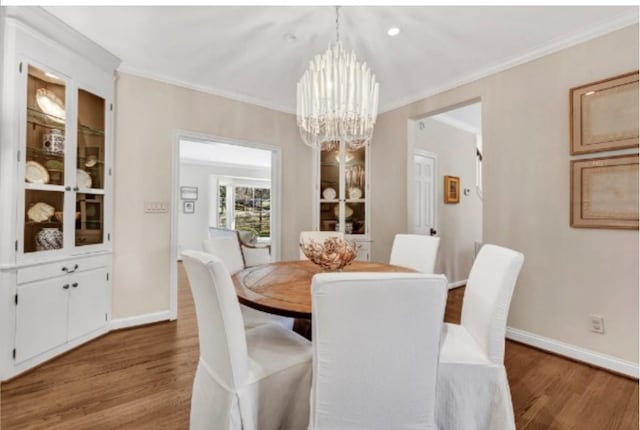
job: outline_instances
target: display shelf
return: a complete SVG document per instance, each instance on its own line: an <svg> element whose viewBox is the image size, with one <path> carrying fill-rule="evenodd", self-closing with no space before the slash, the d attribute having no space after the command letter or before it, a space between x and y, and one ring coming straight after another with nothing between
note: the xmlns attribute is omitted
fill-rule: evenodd
<svg viewBox="0 0 640 430"><path fill-rule="evenodd" d="M27 122L34 126L39 126L51 129L58 129L64 131L66 124L66 119L47 114L39 110L27 107ZM78 132L86 135L95 136L105 136L104 130L95 129L78 123Z"/></svg>
<svg viewBox="0 0 640 430"><path fill-rule="evenodd" d="M65 192L65 188L63 185L43 184L25 183L24 186L26 190L43 191Z"/></svg>
<svg viewBox="0 0 640 430"><path fill-rule="evenodd" d="M55 220L50 220L48 221L39 222L33 221L27 221L26 220L25 225L30 226L40 226L44 227L53 226L59 226L63 224L62 222Z"/></svg>
<svg viewBox="0 0 640 430"><path fill-rule="evenodd" d="M78 194L98 195L103 195L105 194L105 190L100 188L80 188L77 191Z"/></svg>

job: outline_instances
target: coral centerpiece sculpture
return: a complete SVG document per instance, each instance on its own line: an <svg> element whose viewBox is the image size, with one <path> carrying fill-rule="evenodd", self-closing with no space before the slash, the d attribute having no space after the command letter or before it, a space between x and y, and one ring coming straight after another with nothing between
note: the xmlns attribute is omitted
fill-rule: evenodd
<svg viewBox="0 0 640 430"><path fill-rule="evenodd" d="M339 237L330 237L321 242L310 239L300 242L300 247L305 256L311 261L321 267L326 271L340 271L354 260L357 255L357 247L354 243Z"/></svg>

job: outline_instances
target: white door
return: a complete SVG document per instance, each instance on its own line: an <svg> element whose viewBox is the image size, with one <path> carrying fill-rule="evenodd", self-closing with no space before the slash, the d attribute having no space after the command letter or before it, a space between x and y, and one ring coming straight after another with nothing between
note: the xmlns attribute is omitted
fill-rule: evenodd
<svg viewBox="0 0 640 430"><path fill-rule="evenodd" d="M98 269L74 274L71 278L69 300L68 337L69 341L83 335L99 329L107 324L107 317L109 300L108 293L108 283L105 269Z"/></svg>
<svg viewBox="0 0 640 430"><path fill-rule="evenodd" d="M50 280L35 282L18 286L18 294L16 308L16 323L15 344L16 354L15 361L19 363L64 343L67 335L67 309L70 284L67 275Z"/></svg>
<svg viewBox="0 0 640 430"><path fill-rule="evenodd" d="M414 153L414 208L413 221L411 227L411 232L415 234L436 235L435 225L436 221L435 213L436 209L435 177L436 161L435 156L425 153Z"/></svg>

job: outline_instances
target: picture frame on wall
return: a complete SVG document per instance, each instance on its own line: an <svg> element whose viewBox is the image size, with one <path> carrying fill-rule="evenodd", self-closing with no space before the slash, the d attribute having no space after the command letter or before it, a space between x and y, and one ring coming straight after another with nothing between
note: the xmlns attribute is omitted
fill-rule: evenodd
<svg viewBox="0 0 640 430"><path fill-rule="evenodd" d="M460 178L453 176L444 176L444 203L449 204L454 204L459 203L460 197Z"/></svg>
<svg viewBox="0 0 640 430"><path fill-rule="evenodd" d="M195 213L195 201L191 200L185 200L183 203L183 213L187 214L191 214Z"/></svg>
<svg viewBox="0 0 640 430"><path fill-rule="evenodd" d="M573 155L637 147L639 143L638 71L625 74L570 89L570 153Z"/></svg>
<svg viewBox="0 0 640 430"><path fill-rule="evenodd" d="M570 161L571 175L571 227L581 228L628 229L638 229L639 223L639 199L638 162L639 156L636 154L574 160Z"/></svg>
<svg viewBox="0 0 640 430"><path fill-rule="evenodd" d="M198 189L197 187L187 186L183 186L181 187L180 188L180 198L183 200L197 200L198 198Z"/></svg>

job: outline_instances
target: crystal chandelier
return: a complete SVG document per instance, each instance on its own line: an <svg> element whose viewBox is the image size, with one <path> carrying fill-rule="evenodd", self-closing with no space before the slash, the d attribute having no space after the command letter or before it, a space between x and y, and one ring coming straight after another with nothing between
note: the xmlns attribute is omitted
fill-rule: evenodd
<svg viewBox="0 0 640 430"><path fill-rule="evenodd" d="M336 41L322 56L317 54L297 85L297 122L303 142L311 147L323 150L331 150L337 147L340 141L345 142L348 149L357 149L367 144L372 136L377 114L379 85L366 63L357 63L354 51L347 53L342 46L339 36L339 7L336 5Z"/></svg>

